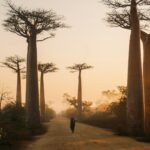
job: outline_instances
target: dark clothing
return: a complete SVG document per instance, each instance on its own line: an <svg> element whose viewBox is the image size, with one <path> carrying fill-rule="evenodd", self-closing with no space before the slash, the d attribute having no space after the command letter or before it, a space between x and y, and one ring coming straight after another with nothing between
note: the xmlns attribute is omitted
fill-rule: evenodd
<svg viewBox="0 0 150 150"><path fill-rule="evenodd" d="M73 133L74 133L75 127L75 120L72 116L70 119L70 128L72 132Z"/></svg>

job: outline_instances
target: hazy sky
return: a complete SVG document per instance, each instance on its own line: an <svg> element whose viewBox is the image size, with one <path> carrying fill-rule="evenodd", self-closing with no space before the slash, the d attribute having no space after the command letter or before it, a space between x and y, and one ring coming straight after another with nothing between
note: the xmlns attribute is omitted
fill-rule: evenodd
<svg viewBox="0 0 150 150"><path fill-rule="evenodd" d="M55 11L58 15L62 15L65 17L64 22L68 25L72 27L68 29L61 29L56 32L56 37L40 43L38 43L38 61L45 63L47 62L51 62L55 63L60 70L55 73L50 73L45 76L45 91L46 99L47 103L51 102L51 105L55 110L60 111L66 107L62 99L63 93L68 93L73 96L77 96L77 81L78 73L70 73L69 70L66 70L66 67L71 65L75 63L82 63L84 62L90 65L94 66L94 68L83 72L82 76L83 82L83 100L89 100L95 102L101 99L101 91L114 88L119 85L126 85L127 73L128 49L129 31L118 28L110 28L104 20L107 9L99 1L101 0L12 0L16 5L21 6L25 8L36 8L51 9ZM16 54L26 58L27 50L27 44L24 38L18 36L12 33L6 32L1 25L0 30L0 61L4 60L6 56L11 56ZM13 72L8 69L0 68L0 87L3 86L8 87L14 96L16 91L16 76ZM5 6L5 0L0 0L0 20L1 24L6 15L7 8ZM26 81L22 80L22 85L23 99L25 99L25 82Z"/></svg>

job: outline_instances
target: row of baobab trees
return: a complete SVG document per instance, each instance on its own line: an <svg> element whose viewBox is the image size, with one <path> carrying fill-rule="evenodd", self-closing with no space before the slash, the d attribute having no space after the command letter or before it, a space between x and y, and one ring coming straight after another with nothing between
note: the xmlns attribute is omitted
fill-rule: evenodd
<svg viewBox="0 0 150 150"><path fill-rule="evenodd" d="M40 125L42 119L44 120L45 111L45 107L44 84L44 74L50 72L55 72L58 68L52 63L41 64L37 65L37 42L41 42L46 40L55 36L54 31L60 28L68 28L62 21L62 17L59 17L56 13L51 10L48 11L40 9L34 10L29 10L21 8L16 6L10 2L7 2L8 10L7 17L3 23L5 30L13 33L26 39L27 45L26 72L25 70L26 76L26 96L25 100L26 114L26 126L29 128L33 128ZM3 65L14 70L17 74L17 82L16 105L21 107L21 73L24 72L25 67L21 67L21 65L25 60L24 58L20 58L17 56L13 57L8 57L4 63L3 61ZM91 68L93 67L88 65L84 63L82 64L76 64L73 66L67 68L70 69L74 72L74 71L78 71L79 73L78 99L78 110L79 116L81 116L82 110L82 95L81 72L82 70ZM38 68L41 73L40 92L40 112L39 109L39 101L38 80ZM38 35L46 35L42 39L38 39ZM41 116L40 114L41 111Z"/></svg>
<svg viewBox="0 0 150 150"><path fill-rule="evenodd" d="M26 78L26 73L24 65L25 59L16 55L15 56L7 57L4 62L1 62L2 66L0 67L6 67L10 69L15 73L17 74L17 84L16 93L16 97L15 101L17 109L22 107L22 98L21 81L21 76L23 79ZM38 66L38 71L39 71L41 75L40 80L40 95L39 106L41 121L45 121L45 102L44 85L44 75L48 73L57 71L59 69L54 65L56 64L50 63L39 63Z"/></svg>
<svg viewBox="0 0 150 150"><path fill-rule="evenodd" d="M141 135L144 130L145 135L150 136L150 35L144 31L144 30L149 28L150 14L150 0L126 0L122 1L114 0L102 0L104 4L110 8L112 10L107 15L106 21L113 27L122 27L120 28L131 30L130 39L129 50L128 73L128 77L127 90L128 94L127 99L127 123L128 133L132 135ZM143 46L143 70L142 72L141 61L141 54L140 39L142 40Z"/></svg>
<svg viewBox="0 0 150 150"><path fill-rule="evenodd" d="M25 100L26 114L26 124L27 128L32 129L33 129L40 126L41 122L39 107L38 75L37 58L38 60L37 51L37 42L41 42L46 40L55 36L54 32L58 29L60 28L64 28L68 27L62 22L62 17L59 17L56 13L51 10L42 10L44 9L30 10L25 9L16 6L10 2L7 2L8 11L7 14L7 18L3 21L3 25L6 31L8 31L26 39L27 45L26 72L26 96ZM43 73L44 74L43 70L45 66L40 65L41 74ZM45 94L43 94L44 88L43 91L41 89L41 96ZM41 35L42 33L42 39L39 39L39 35ZM41 79L41 87L45 86L43 84ZM19 99L17 103L21 103ZM22 95L18 93L17 95ZM20 82L20 79L17 80Z"/></svg>
<svg viewBox="0 0 150 150"><path fill-rule="evenodd" d="M3 65L0 67L6 67L12 70L13 72L17 74L17 80L16 97L16 107L21 108L22 106L22 100L21 83L21 74L23 74L23 78L26 78L26 73L24 65L25 59L16 55L15 56L7 57L4 62L0 63ZM39 63L38 66L38 70L40 73L40 92L39 105L40 115L41 121L45 121L45 104L46 106L45 99L44 80L44 75L48 73L56 72L58 69L55 65L54 63ZM81 64L76 64L72 66L67 67L67 69L70 69L72 73L78 71L79 74L78 79L78 92L77 96L76 107L78 111L78 118L81 119L83 109L82 94L82 87L81 74L82 70L89 69L93 67L86 64L87 63L83 63Z"/></svg>
<svg viewBox="0 0 150 150"><path fill-rule="evenodd" d="M150 20L149 15L149 9L146 7L150 5L150 0L126 0L122 1L114 0L103 0L104 3L112 9L112 12L108 13L108 16L107 20L111 25L120 27L131 30L129 52L128 77L128 83L127 87L128 91L127 106L127 119L128 133L132 135L138 135L142 134L144 129L146 135L150 135L150 91L149 93L150 85L150 66L149 68L150 56L149 52L150 44L149 35L143 29L148 26L147 22ZM58 17L53 11L40 10L36 10L30 11L14 5L8 2L7 4L9 9L8 12L8 18L4 20L3 26L4 24L5 29L20 36L25 38L27 42L27 53L26 86L26 117L27 127L31 128L40 124L40 116L38 106L39 97L38 92L38 86L37 63L37 41L43 41L49 38L54 37L54 31L59 28L66 28L67 26L62 22L62 18ZM142 39L144 51L143 75L143 79L142 77L141 58L140 43L140 38ZM38 35L43 33L48 33L50 34L42 39L38 39ZM144 89L142 82L144 78ZM144 96L143 93L143 88L144 90Z"/></svg>

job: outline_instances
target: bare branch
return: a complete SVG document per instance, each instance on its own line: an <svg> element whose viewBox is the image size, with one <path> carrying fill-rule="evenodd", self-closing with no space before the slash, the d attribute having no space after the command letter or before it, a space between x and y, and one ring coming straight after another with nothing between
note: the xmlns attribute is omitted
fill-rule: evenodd
<svg viewBox="0 0 150 150"><path fill-rule="evenodd" d="M47 37L40 40L37 40L37 42L41 42L46 40L50 38L52 38L56 35L55 34L51 34L51 35Z"/></svg>
<svg viewBox="0 0 150 150"><path fill-rule="evenodd" d="M122 1L116 0L102 0L103 3L109 7L114 9L119 8L124 8L132 6L131 5L130 1L126 0Z"/></svg>
<svg viewBox="0 0 150 150"><path fill-rule="evenodd" d="M103 0L107 2L105 4L108 6L112 6L112 11L108 13L107 12L107 16L105 20L109 23L111 27L120 27L126 29L131 29L131 22L130 17L131 19L130 13L130 9L122 7L121 7L117 5L115 6L117 7L113 8L114 4L119 3L121 5L122 5L121 2L128 4L132 2L130 0L128 1L117 1L116 3L116 0ZM138 12L139 20L141 21L140 24L140 28L143 29L147 29L149 26L150 16L149 18L150 14L150 9L148 9L144 6L146 6L149 4L144 0L138 0L136 3L136 5L140 6L138 8Z"/></svg>
<svg viewBox="0 0 150 150"><path fill-rule="evenodd" d="M36 35L38 35L44 33L50 32L50 35L50 36L37 41L43 41L50 38L54 36L53 32L52 34L51 32L54 31L59 28L66 28L67 26L63 23L60 21L64 18L62 17L58 17L52 10L46 11L48 10L43 10L39 9L33 10L30 11L16 6L9 2L8 1L7 5L9 8L7 15L8 17L9 18L5 19L3 25L6 30L28 39L33 33Z"/></svg>
<svg viewBox="0 0 150 150"><path fill-rule="evenodd" d="M55 72L59 69L56 67L55 68L55 64L51 63L47 63L43 64L39 63L38 66L38 70L43 73L45 74L51 72Z"/></svg>

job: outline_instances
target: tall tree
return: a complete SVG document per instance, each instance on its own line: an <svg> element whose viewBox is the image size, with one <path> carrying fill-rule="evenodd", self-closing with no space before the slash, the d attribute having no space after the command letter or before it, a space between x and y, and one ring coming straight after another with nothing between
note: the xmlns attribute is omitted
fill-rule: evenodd
<svg viewBox="0 0 150 150"><path fill-rule="evenodd" d="M82 85L81 76L82 70L93 68L93 67L86 64L87 63L84 63L80 64L76 64L72 66L66 67L71 70L72 73L77 72L79 73L78 78L78 92L77 96L78 104L78 115L79 121L82 117Z"/></svg>
<svg viewBox="0 0 150 150"><path fill-rule="evenodd" d="M37 63L37 41L43 41L49 38L54 37L54 33L52 32L56 30L56 29L65 27L65 26L61 21L62 18L58 17L52 10L48 10L50 11L40 9L34 10L27 10L20 7L16 7L16 6L10 3L8 3L8 8L9 6L8 14L7 12L8 17L4 22L3 24L6 30L25 38L27 41L28 48L27 49L27 67L26 88L26 121L27 127L32 128L33 128L40 125L40 121L39 102L38 82ZM50 34L46 37L40 40L37 39L37 36L42 34L42 36L45 32Z"/></svg>
<svg viewBox="0 0 150 150"><path fill-rule="evenodd" d="M130 11L131 17L131 33L130 37L129 54L128 74L128 80L127 87L128 91L127 106L127 120L128 130L129 134L134 135L138 135L142 134L143 130L143 117L144 119L143 112L143 91L142 78L141 59L140 40L140 32L139 21L136 7L136 2L137 1L133 0L131 2L131 13Z"/></svg>
<svg viewBox="0 0 150 150"><path fill-rule="evenodd" d="M41 73L40 88L40 106L41 120L44 121L45 121L45 99L44 84L44 74L46 74L51 72L55 72L59 69L55 67L55 64L51 63L46 63L44 64L38 64L38 69Z"/></svg>
<svg viewBox="0 0 150 150"><path fill-rule="evenodd" d="M17 107L21 107L22 105L22 101L21 86L21 73L23 73L25 68L26 67L22 67L22 63L25 62L25 59L16 55L15 56L7 57L3 63L2 61L3 66L8 68L14 71L17 75L17 81L16 96L16 105Z"/></svg>
<svg viewBox="0 0 150 150"><path fill-rule="evenodd" d="M143 94L142 77L141 64L140 43L140 32L139 15L137 12L137 5L143 6L146 2L144 0L140 0L136 1L137 0L125 1L119 1L121 2L114 0L104 0L105 4L112 8L114 10L110 13L108 13L108 16L107 21L114 26L118 26L124 28L131 29L129 52L128 73L128 86L127 91L128 89L127 107L127 111L128 133L132 135L137 135L142 133L143 131L143 116L144 118L143 111ZM142 14L140 18L141 20L142 18Z"/></svg>
<svg viewBox="0 0 150 150"><path fill-rule="evenodd" d="M150 136L150 34L148 34L143 31L141 31L141 38L143 42L143 50L144 48L143 57L144 55L143 62L143 70L144 86L144 105L145 103L144 107L145 113L144 117L145 115L144 122L144 127L145 135Z"/></svg>

